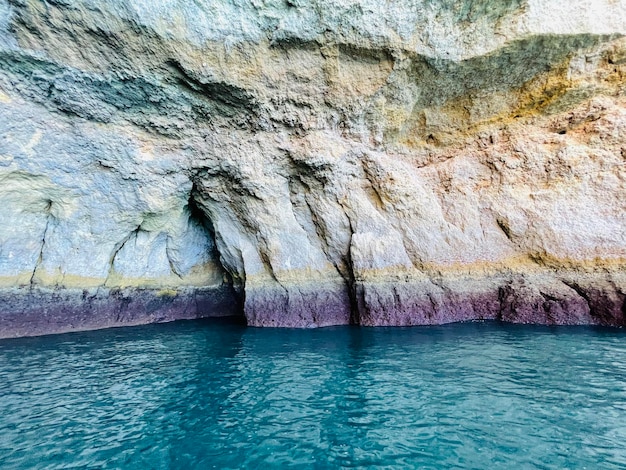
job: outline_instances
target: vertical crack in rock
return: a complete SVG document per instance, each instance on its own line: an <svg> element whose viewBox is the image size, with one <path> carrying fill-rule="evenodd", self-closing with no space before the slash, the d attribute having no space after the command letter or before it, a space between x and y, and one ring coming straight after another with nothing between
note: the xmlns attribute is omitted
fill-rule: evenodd
<svg viewBox="0 0 626 470"><path fill-rule="evenodd" d="M105 279L104 286L108 285L112 275L115 271L114 264L117 256L126 244L129 241L138 234L141 229L141 225L139 225L119 242L115 245L109 258L109 267L106 280Z"/></svg>
<svg viewBox="0 0 626 470"><path fill-rule="evenodd" d="M515 310L512 297L512 292L511 281L509 281L504 285L500 286L498 289L498 310L496 314L495 319L500 322L505 321L505 315L509 312Z"/></svg>
<svg viewBox="0 0 626 470"><path fill-rule="evenodd" d="M369 195L372 201L372 205L398 234L404 250L413 269L417 271L423 270L423 261L417 250L409 244L408 228L400 221L396 213L393 212L397 210L387 196L380 181L390 175L381 176L376 174L375 170L377 165L373 158L365 152L360 159L363 175L373 193Z"/></svg>
<svg viewBox="0 0 626 470"><path fill-rule="evenodd" d="M366 308L365 301L363 296L362 287L359 293L359 287L357 284L352 256L351 248L349 248L346 254L346 264L348 267L347 274L348 272L349 296L351 309L350 324L355 325L361 325L361 315L362 309ZM349 247L352 247L352 239L354 235L354 230L350 222L350 234Z"/></svg>
<svg viewBox="0 0 626 470"><path fill-rule="evenodd" d="M350 324L355 325L360 325L362 313L366 307L365 300L363 294L363 287L357 282L352 255L353 237L355 234L355 229L348 210L336 195L336 201L338 205L343 211L349 225L350 235L346 251L344 255L347 268L348 284L349 288L350 312Z"/></svg>
<svg viewBox="0 0 626 470"><path fill-rule="evenodd" d="M267 251L263 245L267 245L265 240L262 236L259 241L259 249L258 253L266 269L273 281L275 281L278 285L281 288L285 291L287 300L288 302L289 296L289 291L281 282L276 274Z"/></svg>
<svg viewBox="0 0 626 470"><path fill-rule="evenodd" d="M170 237L168 236L166 240L166 247L165 249L166 255L171 272L175 275L180 279L183 279L183 275L179 272L175 265L174 261L172 260L172 256L170 252Z"/></svg>
<svg viewBox="0 0 626 470"><path fill-rule="evenodd" d="M54 218L52 211L52 206L53 202L50 200L48 200L45 207L44 212L46 215L46 222L44 230L42 234L41 240L41 244L39 253L37 261L34 268L29 282L31 287L35 284L35 278L37 270L41 265L43 261L44 250L46 243L46 238L47 234L50 224L52 218Z"/></svg>
<svg viewBox="0 0 626 470"><path fill-rule="evenodd" d="M562 303L563 299L558 298L539 289L539 293L544 299L542 306L543 310L546 315L547 322L551 324L555 324L556 322L554 317L552 313L552 309L554 305L558 305Z"/></svg>
<svg viewBox="0 0 626 470"><path fill-rule="evenodd" d="M371 171L365 161L362 161L362 166L364 173L365 178L369 184L370 189L371 187L372 193L370 199L372 199L373 205L379 212L384 213L385 204L381 190L375 176L371 174Z"/></svg>
<svg viewBox="0 0 626 470"><path fill-rule="evenodd" d="M503 233L509 241L513 242L511 231L511 230L508 224L504 219L500 218L496 218L496 222L498 226Z"/></svg>
<svg viewBox="0 0 626 470"><path fill-rule="evenodd" d="M348 279L346 271L338 264L338 260L334 259L331 255L327 238L328 234L325 233L320 216L314 209L308 198L316 198L315 190L307 184L302 175L296 172L296 176L290 179L289 183L291 203L295 218L304 231L311 246L315 246L317 241L329 264L333 266L338 275L348 284ZM309 228L300 219L300 217L306 217L310 222L315 232L315 239L311 236ZM299 202L295 199L299 194L304 205L303 209L298 210Z"/></svg>

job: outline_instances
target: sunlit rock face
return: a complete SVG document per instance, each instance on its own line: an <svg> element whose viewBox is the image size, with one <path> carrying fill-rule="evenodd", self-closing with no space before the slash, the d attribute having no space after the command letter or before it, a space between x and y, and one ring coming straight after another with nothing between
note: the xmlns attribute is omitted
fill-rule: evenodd
<svg viewBox="0 0 626 470"><path fill-rule="evenodd" d="M0 337L244 312L249 325L310 327L340 324L408 325L482 319L559 324L624 325L626 304L626 6L620 1L492 0L311 1L167 0L0 0Z"/></svg>

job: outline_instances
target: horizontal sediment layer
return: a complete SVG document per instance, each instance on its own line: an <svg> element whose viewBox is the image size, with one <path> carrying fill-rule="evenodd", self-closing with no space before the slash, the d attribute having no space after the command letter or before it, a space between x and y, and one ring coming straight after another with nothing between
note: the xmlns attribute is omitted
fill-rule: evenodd
<svg viewBox="0 0 626 470"><path fill-rule="evenodd" d="M479 277L448 275L436 277L380 276L354 281L350 287L340 284L327 284L316 289L314 285L258 286L247 290L245 308L248 324L254 326L303 327L336 325L352 323L364 326L396 326L431 325L474 320L499 320L509 322L554 325L589 325L622 326L626 323L626 275L621 272L548 272L531 273L499 273Z"/></svg>
<svg viewBox="0 0 626 470"><path fill-rule="evenodd" d="M99 329L104 328L166 322L178 320L242 315L241 304L234 292L229 288L183 289L175 289L101 288L88 289L48 288L25 288L0 288L0 338L7 338Z"/></svg>
<svg viewBox="0 0 626 470"><path fill-rule="evenodd" d="M349 286L344 283L338 282L300 283L283 284L263 284L246 287L245 313L248 325L262 327L293 327L298 328L319 327L350 324L355 322L352 316L352 305Z"/></svg>
<svg viewBox="0 0 626 470"><path fill-rule="evenodd" d="M540 273L503 273L475 278L449 275L436 278L384 277L347 283L333 282L277 284L257 284L246 287L244 303L230 287L181 289L99 288L85 290L64 288L5 288L0 291L0 338L27 336L209 317L244 316L249 326L268 327L306 328L354 324L364 326L398 326L433 325L464 321L485 320L552 325L596 325L620 327L626 325L626 272L559 273L558 278L552 273Z"/></svg>

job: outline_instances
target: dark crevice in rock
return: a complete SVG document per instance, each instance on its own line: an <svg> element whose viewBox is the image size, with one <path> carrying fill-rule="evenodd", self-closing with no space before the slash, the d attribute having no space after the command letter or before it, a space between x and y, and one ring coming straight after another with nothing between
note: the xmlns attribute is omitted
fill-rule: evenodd
<svg viewBox="0 0 626 470"><path fill-rule="evenodd" d="M624 303L626 301L626 297L617 290L600 289L592 286L584 287L576 282L570 281L562 280L563 283L572 289L587 302L592 318L599 324L605 326L624 326L626 322Z"/></svg>
<svg viewBox="0 0 626 470"><path fill-rule="evenodd" d="M135 238L142 227L138 226L119 242L115 245L111 255L109 259L109 269L107 277L104 284L107 285L109 280L111 276L115 270L114 266L116 257L129 240L131 240L134 236Z"/></svg>
<svg viewBox="0 0 626 470"><path fill-rule="evenodd" d="M226 261L225 255L220 247L223 242L220 232L216 229L213 221L214 215L209 203L218 203L211 196L202 191L201 186L196 181L190 194L188 206L193 212L195 217L203 223L204 223L215 245L216 258L222 266L226 274L236 289L243 291L246 281L246 274L244 268L243 257L241 251L236 247L228 247L238 253L238 265L234 265ZM207 177L206 173L203 177Z"/></svg>
<svg viewBox="0 0 626 470"><path fill-rule="evenodd" d="M352 256L352 238L355 232L350 218L346 213L350 226L350 238L347 251L345 255L345 263L347 267L348 281L348 289L350 304L350 325L361 325L361 311L366 308L364 296L363 287L357 284Z"/></svg>
<svg viewBox="0 0 626 470"><path fill-rule="evenodd" d="M510 298L512 293L512 289L509 282L508 284L498 287L498 299L499 307L495 319L498 321L504 321L505 311L512 309Z"/></svg>
<svg viewBox="0 0 626 470"><path fill-rule="evenodd" d="M195 194L196 194L198 190L195 184L194 184L190 193L187 205L187 209L189 212L189 217L191 221L197 222L200 226L204 227L210 236L211 240L215 241L215 230L212 221L198 205ZM212 254L219 254L215 248L216 251Z"/></svg>
<svg viewBox="0 0 626 470"><path fill-rule="evenodd" d="M166 250L165 248L166 255L170 269L170 271L180 279L183 279L183 275L179 272L172 258L170 251L169 242L170 244L170 237L167 237L166 242Z"/></svg>
<svg viewBox="0 0 626 470"><path fill-rule="evenodd" d="M169 60L166 65L176 82L189 92L204 99L208 99L219 104L219 111L226 116L234 116L238 111L256 112L256 103L253 96L244 89L231 84L220 81L212 81L199 76L192 71L187 69L179 62L175 60Z"/></svg>
<svg viewBox="0 0 626 470"><path fill-rule="evenodd" d="M385 200L378 176L376 173L376 169L375 163L364 155L359 160L361 163L364 178L369 184L371 190L368 195L373 205L379 212L384 213L385 205Z"/></svg>
<svg viewBox="0 0 626 470"><path fill-rule="evenodd" d="M594 312L593 306L589 296L581 286L574 282L573 282L562 280L563 283L567 286L573 290L581 297L586 301L589 307L591 313L593 316Z"/></svg>
<svg viewBox="0 0 626 470"><path fill-rule="evenodd" d="M239 314L243 316L244 311L243 307L245 303L245 278L241 280L239 275L230 271L224 263L216 240L216 233L215 228L210 216L206 211L202 209L202 205L198 202L199 192L197 185L194 183L190 192L187 207L189 214L190 220L194 221L204 228L208 236L212 242L213 249L211 255L211 257L221 268L225 286L230 290L240 305L237 310Z"/></svg>
<svg viewBox="0 0 626 470"><path fill-rule="evenodd" d="M349 297L350 303L350 325L361 325L363 312L367 310L367 304L365 300L365 289L362 282L357 282L351 270L350 271ZM350 258L348 263L351 263ZM348 255L349 259L350 255Z"/></svg>
<svg viewBox="0 0 626 470"><path fill-rule="evenodd" d="M270 40L269 46L274 49L280 49L287 53L291 50L295 50L318 51L323 45L321 42L315 39L305 39L294 36L287 36L285 37L275 37Z"/></svg>
<svg viewBox="0 0 626 470"><path fill-rule="evenodd" d="M269 256L267 250L262 246L266 244L262 238L258 244L258 253L265 268L265 269L272 279L273 281L277 283L279 287L283 289L287 295L287 298L289 293L287 288L281 283L275 272L273 267Z"/></svg>
<svg viewBox="0 0 626 470"><path fill-rule="evenodd" d="M339 43L337 45L337 52L340 58L346 58L361 63L366 63L375 66L383 62L394 63L394 52L387 47L379 48L363 47L357 44Z"/></svg>
<svg viewBox="0 0 626 470"><path fill-rule="evenodd" d="M496 221L497 224L508 240L513 241L512 238L511 230L507 222L500 218L497 218Z"/></svg>
<svg viewBox="0 0 626 470"><path fill-rule="evenodd" d="M333 265L338 274L348 283L347 270L345 266L331 255L326 233L323 227L323 220L311 204L309 198L314 197L315 191L306 181L306 177L295 170L295 177L289 179L290 197L295 217L299 224L307 235L311 246L315 246L315 241L319 242L320 249L324 254L328 262ZM311 232L309 228L298 219L301 217L305 217L309 220L314 232ZM301 199L296 199L299 194Z"/></svg>
<svg viewBox="0 0 626 470"><path fill-rule="evenodd" d="M38 258L29 281L31 288L35 282L35 278L37 270L41 265L43 261L43 256L46 243L46 238L50 225L51 219L54 217L51 212L53 202L49 200L45 208L46 222L44 230L42 234L40 250L39 253Z"/></svg>
<svg viewBox="0 0 626 470"><path fill-rule="evenodd" d="M562 300L548 293L544 292L540 290L539 292L542 297L547 301L545 302L561 302Z"/></svg>

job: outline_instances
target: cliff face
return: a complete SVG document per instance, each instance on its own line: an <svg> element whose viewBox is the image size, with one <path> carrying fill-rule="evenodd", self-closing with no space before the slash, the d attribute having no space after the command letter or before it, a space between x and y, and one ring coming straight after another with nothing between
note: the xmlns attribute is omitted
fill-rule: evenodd
<svg viewBox="0 0 626 470"><path fill-rule="evenodd" d="M459 320L496 318L516 322L624 325L626 310L626 7L620 1L490 0L309 1L293 0L108 0L0 0L0 337L245 311L248 324L260 326L389 325L432 324Z"/></svg>

